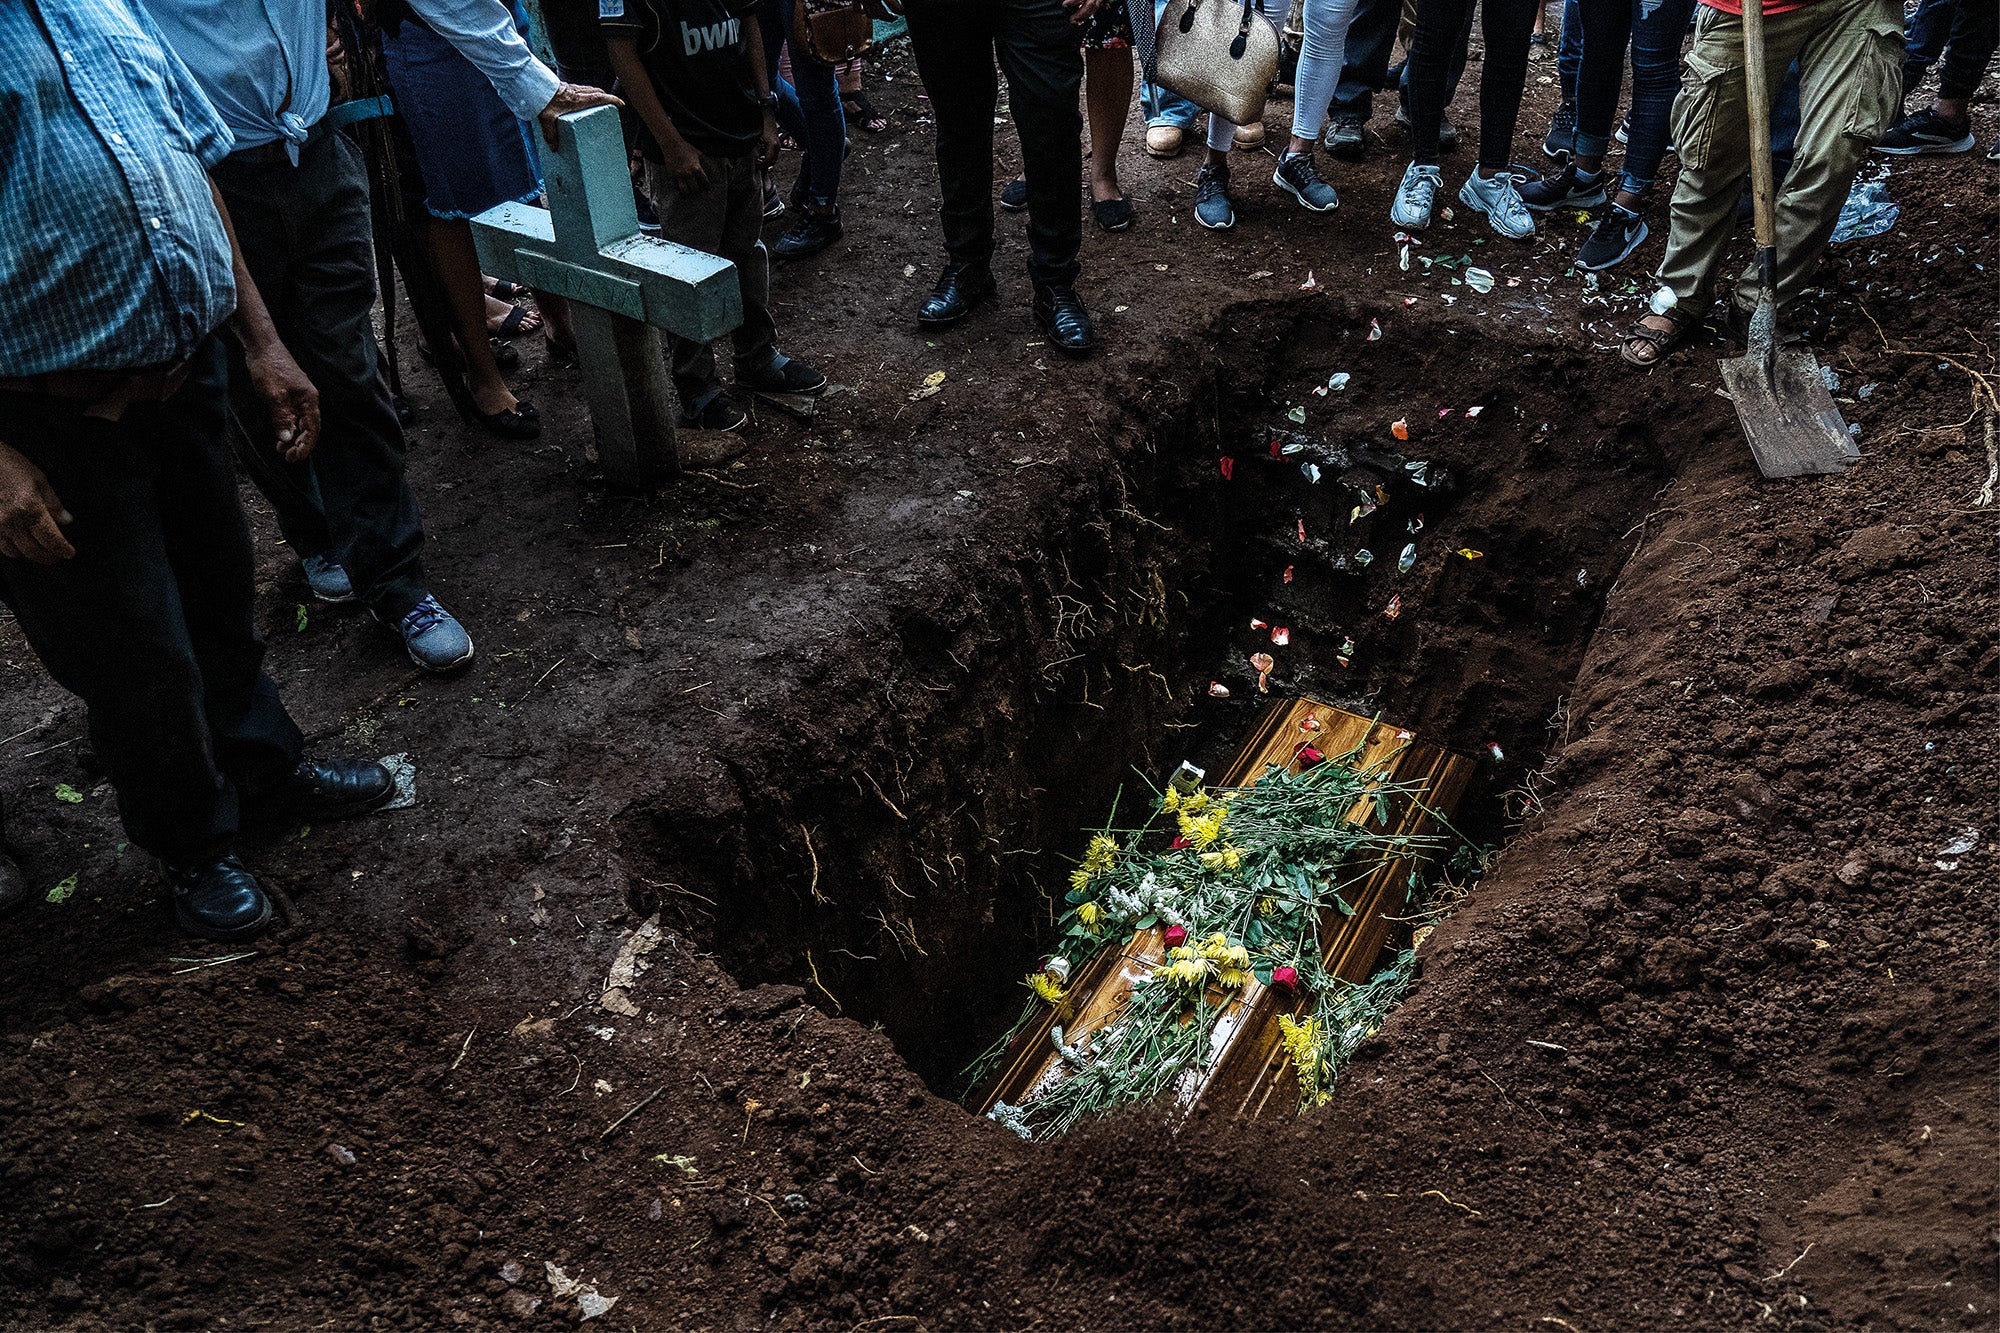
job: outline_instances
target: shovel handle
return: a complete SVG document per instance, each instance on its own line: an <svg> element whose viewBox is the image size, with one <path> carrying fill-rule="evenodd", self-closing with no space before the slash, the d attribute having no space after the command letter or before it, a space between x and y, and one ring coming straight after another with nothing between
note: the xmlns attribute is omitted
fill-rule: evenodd
<svg viewBox="0 0 2000 1333"><path fill-rule="evenodd" d="M1761 285L1768 290L1774 285L1775 236L1774 213L1775 186L1771 152L1770 99L1764 37L1762 0L1742 0L1742 24L1755 232Z"/></svg>

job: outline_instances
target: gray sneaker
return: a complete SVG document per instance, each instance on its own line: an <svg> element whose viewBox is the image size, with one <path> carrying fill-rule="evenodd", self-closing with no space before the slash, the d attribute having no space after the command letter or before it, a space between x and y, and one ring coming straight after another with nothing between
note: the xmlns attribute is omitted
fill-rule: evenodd
<svg viewBox="0 0 2000 1333"><path fill-rule="evenodd" d="M1326 150L1337 158L1353 161L1361 160L1365 154L1365 122L1361 116L1350 113L1333 115L1325 129L1322 142Z"/></svg>
<svg viewBox="0 0 2000 1333"><path fill-rule="evenodd" d="M446 673L462 667L471 661L474 655L473 643L461 624L432 597L428 595L398 623L397 630L412 661L422 670L433 673Z"/></svg>
<svg viewBox="0 0 2000 1333"><path fill-rule="evenodd" d="M1203 165L1198 174L1194 209L1197 222L1206 229L1225 230L1232 228L1236 221L1232 203L1227 192L1227 175L1214 167Z"/></svg>
<svg viewBox="0 0 2000 1333"><path fill-rule="evenodd" d="M1489 178L1482 178L1475 169L1459 193L1459 199L1469 207L1486 215L1494 229L1503 236L1517 240L1532 239L1536 233L1535 223L1520 194L1514 179L1510 174L1502 173Z"/></svg>
<svg viewBox="0 0 2000 1333"><path fill-rule="evenodd" d="M1320 179L1310 152L1288 153L1280 156L1273 178L1274 182L1297 200L1308 211L1327 212L1337 209L1339 201L1335 188Z"/></svg>
<svg viewBox="0 0 2000 1333"><path fill-rule="evenodd" d="M329 603L346 603L355 600L355 593L349 576L342 566L325 554L303 557L301 563L309 588L317 600Z"/></svg>
<svg viewBox="0 0 2000 1333"><path fill-rule="evenodd" d="M1423 229L1430 225L1436 196L1444 181L1439 167L1420 165L1414 162L1409 165L1397 191L1390 213L1391 222L1406 229Z"/></svg>

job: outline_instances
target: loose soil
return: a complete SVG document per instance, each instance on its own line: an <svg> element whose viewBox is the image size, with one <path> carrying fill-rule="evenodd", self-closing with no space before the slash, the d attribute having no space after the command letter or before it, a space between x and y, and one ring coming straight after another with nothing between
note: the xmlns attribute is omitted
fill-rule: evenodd
<svg viewBox="0 0 2000 1333"><path fill-rule="evenodd" d="M907 322L936 259L927 106L900 50L876 93L895 126L853 155L844 245L777 278L785 342L843 386L809 425L767 416L738 443L687 441L706 463L649 503L604 493L569 449L589 436L575 378L528 351L520 383L551 424L540 446L504 446L464 432L418 369L413 477L427 507L435 587L480 639L480 664L453 682L418 678L366 617L313 604L261 511L261 610L288 702L322 747L415 758L420 805L363 822L286 830L245 848L286 902L285 924L243 959L179 939L86 751L83 718L0 621L0 788L30 873L73 894L8 919L0 936L0 1324L17 1329L564 1327L579 1314L544 1264L617 1297L609 1328L1993 1326L1994 1322L1994 511L1971 503L1988 466L1962 363L1991 374L1996 212L1991 172L1971 157L1896 163L1897 229L1831 254L1819 345L1866 455L1841 478L1760 482L1705 349L1645 376L1618 365L1610 336L1636 305L1623 277L1592 290L1567 267L1583 229L1558 216L1532 248L1491 240L1463 216L1426 234L1405 274L1385 219L1402 134L1335 174L1342 211L1305 220L1266 183L1267 156L1238 154L1239 228L1216 236L1191 225L1193 160L1124 159L1139 226L1086 239L1084 284L1107 346L1082 366L1051 355L1029 323L1018 222L1001 218L1003 301L966 327L926 341ZM956 1070L1014 1008L1067 862L1120 787L1225 749L1252 715L1251 615L1292 628L1275 683L1371 708L1489 759L1463 823L1498 855L1422 952L1420 982L1317 1115L1169 1125L1139 1113L1031 1145L955 1106ZM1364 533L1376 563L1339 570L1335 487L1268 458L1274 433L1429 459L1437 487L1401 485ZM602 1001L607 975L658 915L650 966ZM1421 257L1468 256L1500 279L1483 295ZM1419 512L1418 564L1399 576L1394 558ZM1523 125L1539 126L1553 89L1535 82ZM1627 269L1642 289L1659 237Z"/></svg>

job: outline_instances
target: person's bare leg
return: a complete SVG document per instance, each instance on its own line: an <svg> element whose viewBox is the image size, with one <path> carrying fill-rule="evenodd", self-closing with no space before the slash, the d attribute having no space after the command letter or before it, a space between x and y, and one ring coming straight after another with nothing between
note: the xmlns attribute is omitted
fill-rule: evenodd
<svg viewBox="0 0 2000 1333"><path fill-rule="evenodd" d="M536 289L533 293L538 307L544 316L546 334L552 343L564 349L573 349L575 345L575 336L570 308L565 298Z"/></svg>
<svg viewBox="0 0 2000 1333"><path fill-rule="evenodd" d="M1086 100L1091 146L1091 191L1094 201L1105 202L1123 197L1117 174L1117 161L1132 99L1134 58L1128 49L1090 49L1085 52Z"/></svg>
<svg viewBox="0 0 2000 1333"><path fill-rule="evenodd" d="M1932 111L1940 117L1955 123L1963 123L1969 119L1969 98L1945 98L1940 96L1933 98Z"/></svg>
<svg viewBox="0 0 2000 1333"><path fill-rule="evenodd" d="M494 358L486 327L486 302L476 250L468 221L432 218L427 228L432 256L449 303L459 344L466 364L468 387L477 410L488 415L515 409L517 401L505 383Z"/></svg>

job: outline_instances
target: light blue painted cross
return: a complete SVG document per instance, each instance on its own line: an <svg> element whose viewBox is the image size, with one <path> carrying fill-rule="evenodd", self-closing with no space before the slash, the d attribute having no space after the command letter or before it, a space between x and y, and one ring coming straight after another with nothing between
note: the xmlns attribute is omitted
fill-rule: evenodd
<svg viewBox="0 0 2000 1333"><path fill-rule="evenodd" d="M600 459L608 482L623 489L646 490L678 470L673 398L657 328L690 339L709 341L738 327L742 317L737 274L729 261L640 233L631 187L624 140L616 108L595 107L561 117L557 153L544 156L549 209L509 202L471 219L483 272L569 299Z"/></svg>

